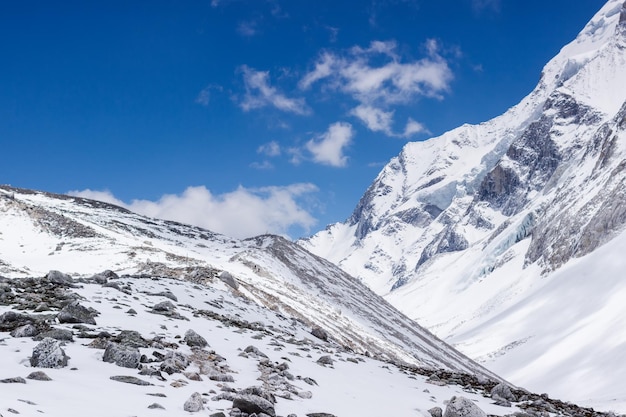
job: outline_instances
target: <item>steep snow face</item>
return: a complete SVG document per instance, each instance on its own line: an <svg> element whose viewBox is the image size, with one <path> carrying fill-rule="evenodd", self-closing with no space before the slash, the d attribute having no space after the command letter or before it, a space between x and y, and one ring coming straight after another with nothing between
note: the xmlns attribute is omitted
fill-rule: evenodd
<svg viewBox="0 0 626 417"><path fill-rule="evenodd" d="M514 310L514 306L531 301L546 282L558 282L564 295L579 283L578 279L555 279L554 272L585 256L594 258L596 249L622 233L626 220L626 6L622 0L608 1L576 38L545 66L539 84L522 102L501 116L480 125L466 125L424 142L407 144L399 156L389 162L363 196L350 219L298 243L337 264L439 336L454 343L471 357L487 359L489 367L504 372L503 376L540 390L551 391L550 380L525 373L527 362L507 359L523 344L540 358L556 329L537 333L544 323L544 317L527 309ZM580 385L580 374L565 361L550 361L546 355L541 363L549 374L559 375L558 395L580 401L599 397L599 386L613 387L617 390L606 395L622 396L618 373L606 371L604 357L591 356L585 372L591 381L602 380L602 385ZM605 341L582 337L576 339L583 354ZM555 286L552 303L566 311L571 301L559 296ZM626 346L622 344L618 349L608 349L615 361L622 360ZM593 296L610 298L609 286L598 285ZM596 303L591 311L584 309L587 319L603 309ZM607 331L612 328L610 319L597 324ZM550 353L566 354L565 344ZM502 333L499 326L523 330ZM581 286L580 296L591 289Z"/></svg>
<svg viewBox="0 0 626 417"><path fill-rule="evenodd" d="M114 206L89 200L18 189L2 186L0 190L0 274L12 277L41 276L50 270L62 270L79 277L109 269L117 272L179 278L201 283L221 276L235 288L240 295L308 325L323 327L332 339L356 352L391 361L475 373L495 380L499 378L451 348L402 314L360 282L329 262L317 257L295 244L275 236L266 236L240 241L230 239L199 228L143 217Z"/></svg>

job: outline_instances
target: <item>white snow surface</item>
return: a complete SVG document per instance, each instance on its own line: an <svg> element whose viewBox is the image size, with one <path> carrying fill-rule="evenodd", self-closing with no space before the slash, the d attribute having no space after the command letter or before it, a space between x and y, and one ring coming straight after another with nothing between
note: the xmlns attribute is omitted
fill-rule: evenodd
<svg viewBox="0 0 626 417"><path fill-rule="evenodd" d="M303 247L337 264L429 330L513 383L571 401L626 412L626 385L623 381L626 346L626 282L623 278L625 236L622 209L626 203L626 122L626 7L623 0L611 0L596 14L575 39L544 67L538 86L518 104L499 117L478 125L465 125L430 140L407 144L400 154L386 165L361 199L351 218L299 242ZM511 196L507 206L497 206L497 199L483 195L488 175L513 188L510 195L498 189L499 197ZM554 155L559 156L554 171L539 170ZM516 176L522 186L509 182L497 171Z"/></svg>

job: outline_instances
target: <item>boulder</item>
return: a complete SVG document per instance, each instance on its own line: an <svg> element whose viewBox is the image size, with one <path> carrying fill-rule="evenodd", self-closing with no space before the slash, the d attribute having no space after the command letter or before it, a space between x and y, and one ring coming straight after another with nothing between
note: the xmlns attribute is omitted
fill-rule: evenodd
<svg viewBox="0 0 626 417"><path fill-rule="evenodd" d="M51 270L44 278L49 282L58 285L67 286L71 286L74 284L74 280L69 275L56 270Z"/></svg>
<svg viewBox="0 0 626 417"><path fill-rule="evenodd" d="M106 347L103 357L103 362L114 363L118 366L129 368L137 368L140 362L140 353L138 349L134 347L126 346L111 342Z"/></svg>
<svg viewBox="0 0 626 417"><path fill-rule="evenodd" d="M276 416L274 405L269 401L259 396L255 395L238 395L233 401L232 408L236 408L245 413L250 414L256 413L257 414L263 413L268 415L272 417Z"/></svg>
<svg viewBox="0 0 626 417"><path fill-rule="evenodd" d="M509 386L504 383L500 383L494 387L490 392L492 399L496 400L502 399L513 402L517 400L516 396L512 392Z"/></svg>
<svg viewBox="0 0 626 417"><path fill-rule="evenodd" d="M36 336L39 332L39 330L32 324L27 324L17 328L10 332L11 336L16 338L25 337L31 337Z"/></svg>
<svg viewBox="0 0 626 417"><path fill-rule="evenodd" d="M69 357L65 353L61 346L60 342L51 338L46 338L35 347L34 346L32 357L31 355L30 362L31 366L45 368L61 368L67 366Z"/></svg>
<svg viewBox="0 0 626 417"><path fill-rule="evenodd" d="M487 414L481 409L473 402L465 397L458 396L453 396L449 402L444 413L443 417L487 417Z"/></svg>
<svg viewBox="0 0 626 417"><path fill-rule="evenodd" d="M169 351L165 356L163 361L160 366L160 370L169 374L169 375L182 372L190 363L189 359L181 353L177 352Z"/></svg>
<svg viewBox="0 0 626 417"><path fill-rule="evenodd" d="M329 336L327 332L320 327L315 326L311 331L311 334L319 339L324 341L328 341Z"/></svg>
<svg viewBox="0 0 626 417"><path fill-rule="evenodd" d="M205 338L204 338L191 329L187 330L184 336L184 340L187 345L193 347L201 347L201 348L205 347L209 344L208 343Z"/></svg>
<svg viewBox="0 0 626 417"><path fill-rule="evenodd" d="M334 361L333 360L330 356L326 355L321 357L317 360L318 365L319 364L322 365L333 365Z"/></svg>
<svg viewBox="0 0 626 417"><path fill-rule="evenodd" d="M196 412L200 411L204 409L204 406L202 396L197 392L195 392L185 401L184 406L184 410L188 412Z"/></svg>
<svg viewBox="0 0 626 417"><path fill-rule="evenodd" d="M38 334L34 337L34 340L40 341L48 337L60 341L68 341L73 342L73 333L71 330L63 329L52 329L45 332Z"/></svg>
<svg viewBox="0 0 626 417"><path fill-rule="evenodd" d="M125 383L142 386L148 386L153 385L153 384L133 376L111 376L110 379L116 381L120 382Z"/></svg>
<svg viewBox="0 0 626 417"><path fill-rule="evenodd" d="M52 380L47 374L42 371L37 371L30 373L27 377L27 379L41 381L50 381Z"/></svg>
<svg viewBox="0 0 626 417"><path fill-rule="evenodd" d="M77 301L73 301L65 306L59 313L57 317L60 323L82 323L94 325L96 324L94 317L99 314L96 310L82 306Z"/></svg>
<svg viewBox="0 0 626 417"><path fill-rule="evenodd" d="M432 417L442 417L443 415L443 410L439 407L434 407L428 410L428 411Z"/></svg>
<svg viewBox="0 0 626 417"><path fill-rule="evenodd" d="M219 275L218 278L223 282L232 288L236 290L238 289L239 285L234 277L230 273L226 271L222 271Z"/></svg>

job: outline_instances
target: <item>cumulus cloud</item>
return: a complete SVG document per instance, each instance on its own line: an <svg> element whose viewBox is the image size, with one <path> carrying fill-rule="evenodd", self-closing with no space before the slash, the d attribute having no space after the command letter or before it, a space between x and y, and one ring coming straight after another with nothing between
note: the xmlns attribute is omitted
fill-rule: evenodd
<svg viewBox="0 0 626 417"><path fill-rule="evenodd" d="M275 141L272 141L267 143L260 146L257 150L258 153L266 155L272 157L279 156L281 153L281 149L279 144Z"/></svg>
<svg viewBox="0 0 626 417"><path fill-rule="evenodd" d="M324 133L310 140L306 144L306 148L312 155L315 162L336 167L344 167L347 163L347 157L344 153L345 149L351 142L354 135L354 131L351 124L343 122L338 122L329 126L329 129Z"/></svg>
<svg viewBox="0 0 626 417"><path fill-rule="evenodd" d="M243 79L245 87L245 94L240 103L240 107L245 111L271 106L285 112L293 113L302 115L311 113L303 98L290 98L271 85L268 71L257 71L245 65L240 68L243 75Z"/></svg>
<svg viewBox="0 0 626 417"><path fill-rule="evenodd" d="M407 138L420 133L429 133L429 132L424 126L424 125L418 122L411 118L409 118L406 125L403 133L402 136Z"/></svg>
<svg viewBox="0 0 626 417"><path fill-rule="evenodd" d="M386 112L380 109L366 105L359 105L351 111L352 115L358 118L367 126L369 130L376 132L382 132L389 136L394 136L392 129L393 115L393 111Z"/></svg>
<svg viewBox="0 0 626 417"><path fill-rule="evenodd" d="M437 53L437 41L430 40L425 44L429 56L415 61L403 62L396 52L397 46L395 42L374 41L366 48L354 47L344 54L325 52L320 55L312 70L305 74L300 81L299 86L303 91L324 80L326 88L337 90L349 95L361 103L371 105L378 104L383 106L401 103L407 103L420 96L441 98L443 93L449 90L449 85L453 77L452 72L446 60Z"/></svg>
<svg viewBox="0 0 626 417"><path fill-rule="evenodd" d="M258 33L258 29L257 27L258 25L256 21L243 21L238 24L237 28L237 32L242 36L247 37L252 37Z"/></svg>
<svg viewBox="0 0 626 417"><path fill-rule="evenodd" d="M308 183L299 183L286 186L274 186L258 188L246 188L241 186L232 192L216 195L203 186L189 187L180 195L174 194L163 195L158 201L142 200L134 200L128 204L118 199L109 191L97 191L91 190L71 191L67 194L108 202L126 208L134 212L151 217L176 221L201 227L236 238L244 238L266 233L285 235L294 227L303 229L306 234L317 221L301 203L302 199L319 190L315 185Z"/></svg>

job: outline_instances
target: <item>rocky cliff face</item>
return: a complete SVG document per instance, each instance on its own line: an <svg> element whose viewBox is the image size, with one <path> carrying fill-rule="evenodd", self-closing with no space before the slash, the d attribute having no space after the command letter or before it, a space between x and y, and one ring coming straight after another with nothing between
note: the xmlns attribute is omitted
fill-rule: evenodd
<svg viewBox="0 0 626 417"><path fill-rule="evenodd" d="M512 307L531 297L554 272L586 255L592 256L596 250L624 231L626 204L626 134L624 130L626 101L626 6L622 0L611 0L597 13L574 41L566 46L545 66L538 86L516 106L501 116L479 125L466 125L424 142L407 144L401 153L384 168L362 198L350 219L344 223L336 224L300 243L311 251L329 259L366 283L412 317L424 323L439 335L471 348L477 355L505 363L510 350L503 347L536 337L531 323L522 339L485 342L486 336L471 332L478 326L523 318L506 316Z"/></svg>

